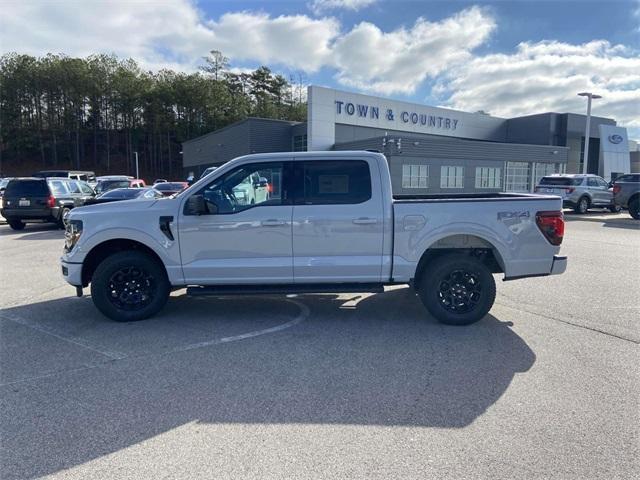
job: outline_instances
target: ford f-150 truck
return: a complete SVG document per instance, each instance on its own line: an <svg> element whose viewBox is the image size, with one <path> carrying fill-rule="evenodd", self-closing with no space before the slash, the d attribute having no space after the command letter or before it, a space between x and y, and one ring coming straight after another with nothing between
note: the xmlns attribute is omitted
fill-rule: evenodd
<svg viewBox="0 0 640 480"><path fill-rule="evenodd" d="M433 317L446 324L463 325L483 319L494 303L496 288L493 274L502 273L505 280L564 273L568 259L558 255L564 232L561 198L553 196L505 193L393 196L388 162L382 154L366 151L258 154L241 157L228 162L177 195L168 198L88 206L71 210L67 224L64 253L61 260L63 277L81 293L90 284L93 302L104 315L117 321L143 320L163 309L171 290L186 287L188 295L207 295L382 291L385 285L411 284ZM254 173L268 180L271 193L252 204L237 200L233 189Z"/></svg>

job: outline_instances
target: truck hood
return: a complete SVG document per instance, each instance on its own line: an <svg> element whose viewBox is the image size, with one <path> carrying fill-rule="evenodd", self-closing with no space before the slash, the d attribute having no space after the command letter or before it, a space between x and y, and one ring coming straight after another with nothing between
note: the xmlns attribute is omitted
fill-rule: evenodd
<svg viewBox="0 0 640 480"><path fill-rule="evenodd" d="M99 215L112 214L125 215L129 213L137 212L148 209L152 207L160 201L157 199L134 199L130 200L124 200L91 205L74 208L70 213L69 219L82 219L82 217L89 215Z"/></svg>

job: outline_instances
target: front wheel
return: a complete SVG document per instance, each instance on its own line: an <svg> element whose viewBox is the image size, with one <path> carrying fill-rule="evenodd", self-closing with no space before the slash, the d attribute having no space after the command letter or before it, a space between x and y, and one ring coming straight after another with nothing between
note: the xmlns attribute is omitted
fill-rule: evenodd
<svg viewBox="0 0 640 480"><path fill-rule="evenodd" d="M419 297L427 309L439 322L449 325L469 325L482 319L489 311L494 303L496 292L495 280L488 267L476 258L467 255L451 254L437 258L426 266L418 288Z"/></svg>
<svg viewBox="0 0 640 480"><path fill-rule="evenodd" d="M142 252L134 251L127 251L113 254L109 256L100 263L93 275L91 283L91 294L95 305L104 315L113 320L124 322L142 320L152 316L162 309L168 299L170 291L170 285L164 268L157 260Z"/></svg>

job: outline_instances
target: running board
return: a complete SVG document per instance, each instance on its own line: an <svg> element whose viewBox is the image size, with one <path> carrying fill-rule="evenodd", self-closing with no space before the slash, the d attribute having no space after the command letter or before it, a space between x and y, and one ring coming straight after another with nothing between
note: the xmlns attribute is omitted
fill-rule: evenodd
<svg viewBox="0 0 640 480"><path fill-rule="evenodd" d="M187 287L187 295L194 296L216 296L239 295L256 295L289 294L326 293L358 293L362 292L373 293L381 293L385 290L383 284L377 283L339 283L337 284L302 284L268 285L235 285L213 286L193 286Z"/></svg>

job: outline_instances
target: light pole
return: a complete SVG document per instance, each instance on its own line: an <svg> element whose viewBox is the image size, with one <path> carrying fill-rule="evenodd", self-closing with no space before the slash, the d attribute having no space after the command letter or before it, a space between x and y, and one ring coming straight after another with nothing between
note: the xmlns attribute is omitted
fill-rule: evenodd
<svg viewBox="0 0 640 480"><path fill-rule="evenodd" d="M603 98L599 95L588 92L582 92L577 94L580 96L586 96L588 101L587 106L587 111L585 133L585 138L583 160L583 174L587 174L588 159L589 147L590 127L591 113L591 105L593 99L598 99Z"/></svg>
<svg viewBox="0 0 640 480"><path fill-rule="evenodd" d="M139 168L138 155L138 151L134 152L135 158L136 177L136 179L139 179Z"/></svg>

